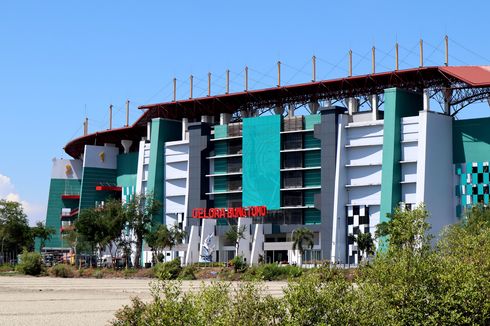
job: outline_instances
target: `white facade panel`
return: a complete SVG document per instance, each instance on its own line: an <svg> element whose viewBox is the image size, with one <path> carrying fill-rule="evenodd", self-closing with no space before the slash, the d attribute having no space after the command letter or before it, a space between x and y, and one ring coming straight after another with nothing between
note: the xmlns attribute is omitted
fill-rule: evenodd
<svg viewBox="0 0 490 326"><path fill-rule="evenodd" d="M402 184L401 187L401 201L404 203L408 203L413 204L417 202L416 191L416 184L412 183L407 183L409 184Z"/></svg>
<svg viewBox="0 0 490 326"><path fill-rule="evenodd" d="M373 204L379 205L381 196L381 186L369 186L367 187L361 187L349 188L348 192L349 202L352 205L375 205Z"/></svg>
<svg viewBox="0 0 490 326"><path fill-rule="evenodd" d="M417 164L401 164L401 178L402 182L416 182L417 180Z"/></svg>
<svg viewBox="0 0 490 326"><path fill-rule="evenodd" d="M184 179L176 179L174 180L167 180L165 183L165 192L166 196L169 196L184 195L187 193L186 186L186 180Z"/></svg>
<svg viewBox="0 0 490 326"><path fill-rule="evenodd" d="M103 146L85 145L83 164L84 167L98 168L107 169L117 169L117 156L119 153L119 148L115 147Z"/></svg>
<svg viewBox="0 0 490 326"><path fill-rule="evenodd" d="M165 176L167 180L176 179L185 179L187 176L187 161L182 161L184 162L167 162L166 167L166 172Z"/></svg>
<svg viewBox="0 0 490 326"><path fill-rule="evenodd" d="M417 161L418 149L417 143L402 143L401 146L401 160L404 161Z"/></svg>
<svg viewBox="0 0 490 326"><path fill-rule="evenodd" d="M52 179L82 179L82 161L80 160L56 159L56 157L53 161L51 176Z"/></svg>
<svg viewBox="0 0 490 326"><path fill-rule="evenodd" d="M354 185L381 184L381 166L366 166L364 167L349 168L347 174L350 185Z"/></svg>
<svg viewBox="0 0 490 326"><path fill-rule="evenodd" d="M369 146L367 147L355 147L347 149L347 164L357 165L360 164L382 163L382 146Z"/></svg>

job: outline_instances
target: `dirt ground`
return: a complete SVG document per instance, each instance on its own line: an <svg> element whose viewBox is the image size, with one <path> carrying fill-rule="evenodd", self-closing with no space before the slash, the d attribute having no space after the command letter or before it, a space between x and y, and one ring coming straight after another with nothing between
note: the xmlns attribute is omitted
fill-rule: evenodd
<svg viewBox="0 0 490 326"><path fill-rule="evenodd" d="M113 318L114 312L124 305L129 303L131 297L137 296L145 300L150 300L149 279L96 279L74 278L68 279L44 277L32 277L6 276L0 278L0 325L47 325L51 326L60 325L106 325ZM269 293L275 296L281 296L285 282L268 282L266 286ZM200 286L201 281L183 281L183 289L187 291L194 290Z"/></svg>

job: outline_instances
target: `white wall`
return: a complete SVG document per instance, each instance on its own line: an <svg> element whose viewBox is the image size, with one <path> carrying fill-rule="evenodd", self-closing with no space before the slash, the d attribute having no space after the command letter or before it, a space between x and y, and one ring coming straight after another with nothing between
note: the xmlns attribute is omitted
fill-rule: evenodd
<svg viewBox="0 0 490 326"><path fill-rule="evenodd" d="M117 169L117 156L119 153L119 148L115 147L103 146L85 145L83 160L83 166L86 167L98 168L107 169Z"/></svg>
<svg viewBox="0 0 490 326"><path fill-rule="evenodd" d="M62 159L58 159L54 158L52 162L53 162L51 176L52 179L73 179L77 180L82 178L82 161L77 159L75 160Z"/></svg>
<svg viewBox="0 0 490 326"><path fill-rule="evenodd" d="M452 117L432 112L424 112L420 112L420 141L418 169L417 192L417 202L424 202L430 214L429 221L432 227L431 233L437 235L445 225L454 223L457 221L453 203L454 195L454 173L452 145Z"/></svg>

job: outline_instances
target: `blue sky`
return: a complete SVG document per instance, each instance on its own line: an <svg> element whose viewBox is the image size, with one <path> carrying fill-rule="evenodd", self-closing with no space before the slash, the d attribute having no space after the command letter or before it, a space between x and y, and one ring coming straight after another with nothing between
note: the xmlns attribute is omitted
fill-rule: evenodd
<svg viewBox="0 0 490 326"><path fill-rule="evenodd" d="M188 75L195 75L195 95L205 95L207 72L213 72L213 94L224 93L224 70L231 69L231 90L241 90L243 81L243 66L249 65L250 88L270 87L275 84L275 65L278 59L283 62L282 84L305 82L311 78L310 56L317 55L317 77L323 79L347 75L347 53L350 47L354 53L354 74L368 73L370 69L370 50L373 43L377 49L377 71L394 68L394 42L400 42L400 69L418 66L418 39L425 39L425 65L443 65L443 38L446 33L450 39L450 65L490 64L490 44L488 40L490 3L486 1L463 1L455 5L445 1L150 1L86 1L78 2L58 1L1 1L0 7L0 197L23 201L31 221L43 220L48 196L51 161L53 157L67 157L62 148L71 139L81 134L83 118L88 115L90 131L106 129L108 124L108 105L115 105L114 127L124 124L124 101L131 99L131 122L139 116L138 105L169 100L172 92L171 81L174 76L178 79L178 98L188 97ZM465 112L465 117L488 115L490 108L481 105Z"/></svg>

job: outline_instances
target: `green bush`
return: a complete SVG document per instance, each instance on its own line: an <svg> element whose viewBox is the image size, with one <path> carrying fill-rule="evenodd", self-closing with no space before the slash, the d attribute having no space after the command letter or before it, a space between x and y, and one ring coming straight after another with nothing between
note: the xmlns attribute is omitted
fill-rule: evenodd
<svg viewBox="0 0 490 326"><path fill-rule="evenodd" d="M4 264L0 265L0 273L15 271L13 270L15 269L12 265L8 264Z"/></svg>
<svg viewBox="0 0 490 326"><path fill-rule="evenodd" d="M64 264L59 264L50 268L48 271L49 274L56 277L67 278L73 278L75 275L75 270L72 266Z"/></svg>
<svg viewBox="0 0 490 326"><path fill-rule="evenodd" d="M230 265L233 266L235 272L242 272L246 270L247 266L243 256L237 255L231 260L230 261Z"/></svg>
<svg viewBox="0 0 490 326"><path fill-rule="evenodd" d="M104 277L104 271L100 269L98 269L93 272L92 276L97 279L100 279Z"/></svg>
<svg viewBox="0 0 490 326"><path fill-rule="evenodd" d="M297 266L287 265L278 265L276 262L271 264L264 264L257 266L252 267L248 269L246 273L244 278L247 280L267 280L265 281L282 280L300 277L303 273L303 269Z"/></svg>
<svg viewBox="0 0 490 326"><path fill-rule="evenodd" d="M137 269L133 268L123 269L123 274L124 278L130 278L134 276L138 271Z"/></svg>
<svg viewBox="0 0 490 326"><path fill-rule="evenodd" d="M176 258L172 260L173 261L162 263L157 263L155 267L154 268L154 273L157 278L161 280L173 280L177 279L182 270L181 263L179 258Z"/></svg>
<svg viewBox="0 0 490 326"><path fill-rule="evenodd" d="M30 252L24 251L20 256L20 263L16 266L16 270L22 274L35 276L40 275L43 270L43 263L41 254L36 252Z"/></svg>
<svg viewBox="0 0 490 326"><path fill-rule="evenodd" d="M283 298L277 299L264 294L260 285L253 282L241 282L235 290L228 282L214 282L197 292L183 291L179 282L161 281L154 284L152 290L153 300L145 304L138 301L118 312L112 325L346 325L490 325L490 258L490 209L472 211L465 223L449 227L443 234L435 247L428 246L427 230L423 224L427 215L419 209L412 213L407 212L391 217L396 223L387 226L393 230L389 235L397 246L377 255L368 265L359 267L353 282L347 280L344 271L326 267L310 270L302 270L298 267L272 264L249 268L245 275L263 279L277 279L287 274L290 279ZM413 221L419 228L407 228L404 221Z"/></svg>
<svg viewBox="0 0 490 326"><path fill-rule="evenodd" d="M191 265L183 267L179 274L178 279L183 280L195 280L196 278L195 274L197 270L197 269L194 265Z"/></svg>

